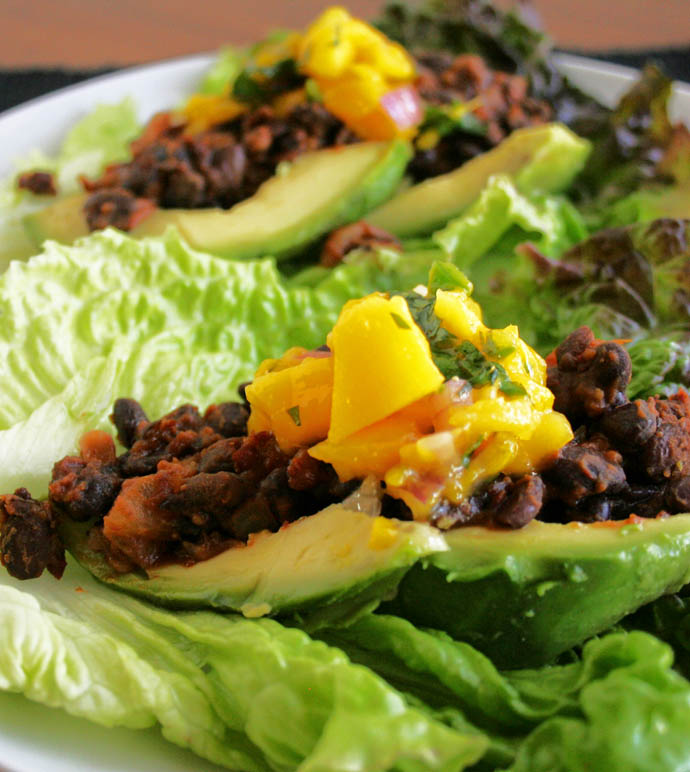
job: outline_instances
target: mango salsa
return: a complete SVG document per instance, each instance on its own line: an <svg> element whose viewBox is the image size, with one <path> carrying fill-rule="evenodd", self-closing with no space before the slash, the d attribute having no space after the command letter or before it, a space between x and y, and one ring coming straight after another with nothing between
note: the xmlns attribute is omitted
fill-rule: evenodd
<svg viewBox="0 0 690 772"><path fill-rule="evenodd" d="M421 434L415 421L407 416L397 414L384 419L353 434L338 442L329 439L310 448L310 455L332 465L342 481L373 475L382 480L388 470L398 462L402 443L416 440Z"/></svg>
<svg viewBox="0 0 690 772"><path fill-rule="evenodd" d="M328 440L336 443L364 428L377 422L407 405L439 389L445 380L431 358L428 341L413 319L405 300L399 296L389 298L376 294L346 304L329 338L329 346L335 353L332 414Z"/></svg>
<svg viewBox="0 0 690 772"><path fill-rule="evenodd" d="M423 113L417 92L411 85L416 75L414 62L403 48L366 23L353 17L343 7L330 7L306 31L297 48L298 68L316 83L326 108L342 120L363 139L381 140L412 136L422 119Z"/></svg>
<svg viewBox="0 0 690 772"><path fill-rule="evenodd" d="M418 291L389 297L379 292L345 305L328 340L328 351L310 352L295 347L278 359L264 361L246 395L251 405L250 431L273 430L281 448L309 447L310 456L332 465L342 481L372 477L385 483L387 494L405 501L416 520L427 520L440 500L458 505L500 474L519 476L541 470L574 435L565 417L552 411L554 396L546 387L546 363L520 337L516 326L490 330L482 321L481 310L470 296L471 284L457 290Z"/></svg>
<svg viewBox="0 0 690 772"><path fill-rule="evenodd" d="M249 432L269 430L273 432L281 449L287 451L314 443L326 436L330 421L333 374L333 361L331 356L316 358L306 356L287 367L278 366L259 375L247 389L247 398L252 406L248 427Z"/></svg>

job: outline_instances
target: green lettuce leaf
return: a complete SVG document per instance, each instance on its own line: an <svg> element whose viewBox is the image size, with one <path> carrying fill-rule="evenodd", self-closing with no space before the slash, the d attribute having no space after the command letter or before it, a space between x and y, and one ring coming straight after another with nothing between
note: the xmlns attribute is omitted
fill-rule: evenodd
<svg viewBox="0 0 690 772"><path fill-rule="evenodd" d="M0 410L0 490L8 491L25 484L36 495L44 495L54 461L75 449L79 435L90 428L109 428L108 415L115 398L126 395L139 400L150 415L158 417L186 401L202 406L233 398L237 384L249 379L260 362L297 344L312 348L323 344L345 301L378 290L411 287L426 280L430 263L441 255L437 249L405 254L389 251L354 254L337 269L285 281L271 260L235 263L191 250L172 229L165 237L136 240L114 230L94 234L70 247L47 242L43 253L27 262L15 262L0 279L0 377L4 384Z"/></svg>
<svg viewBox="0 0 690 772"><path fill-rule="evenodd" d="M246 772L267 770L313 772L374 772L381 770L456 772L478 760L488 743L481 733L448 727L422 708L412 707L403 696L366 668L352 664L344 653L270 620L253 621L206 612L174 613L162 611L105 588L72 564L61 583L45 577L31 584L32 594L20 591L18 583L6 577L0 583L0 688L21 692L30 698L107 726L144 727L159 723L166 738L222 765Z"/></svg>
<svg viewBox="0 0 690 772"><path fill-rule="evenodd" d="M581 657L570 663L529 670L498 672L490 661L471 647L436 631L418 629L401 618L383 615L368 615L347 628L330 631L323 636L329 642L340 647L353 658L383 675L389 682L435 708L438 715L452 725L462 725L470 717L473 724L490 732L490 752L495 760L515 754L507 764L512 772L583 772L587 770L650 770L670 772L685 768L690 757L690 738L685 730L690 714L690 683L673 670L673 652L669 646L643 632L614 632L584 644Z"/></svg>
<svg viewBox="0 0 690 772"><path fill-rule="evenodd" d="M687 768L690 755L690 737L685 729L690 718L690 683L671 669L673 654L669 646L641 632L614 633L588 644L583 653L583 677L578 696L580 715L572 717L554 717L540 725L519 748L510 772L581 772L598 769L616 772L670 771Z"/></svg>
<svg viewBox="0 0 690 772"><path fill-rule="evenodd" d="M492 248L511 227L521 229L523 241L530 236L536 236L539 247L548 254L557 254L586 234L572 206L563 199L551 196L526 196L520 193L507 175L496 175L491 177L477 201L461 216L451 221L442 229L433 234L432 240L451 255L458 266L465 271Z"/></svg>
<svg viewBox="0 0 690 772"><path fill-rule="evenodd" d="M474 286L474 297L481 306L487 323L494 328L518 323L523 338L537 346L546 337L550 345L553 335L553 320L559 301L558 295L544 290L536 292L534 267L530 259L517 248L528 239L536 250L546 255L558 255L584 238L588 234L577 211L564 197L521 194L510 179L503 175L495 175L489 182L475 203L463 214L432 235L431 242L446 252L452 261L468 275Z"/></svg>
<svg viewBox="0 0 690 772"><path fill-rule="evenodd" d="M660 218L681 218L690 219L690 182L686 181L682 184L672 185L646 190L638 190L612 204L605 223L609 226L618 226L650 221Z"/></svg>
<svg viewBox="0 0 690 772"><path fill-rule="evenodd" d="M628 349L632 363L632 376L627 392L631 399L644 398L659 394L669 395L677 392L679 387L690 388L690 341L681 336L672 334L667 336L644 338L629 344Z"/></svg>
<svg viewBox="0 0 690 772"><path fill-rule="evenodd" d="M129 158L129 143L138 135L140 128L133 99L126 99L117 104L100 106L77 123L66 136L56 156L50 157L37 151L16 162L16 173L37 169L55 174L59 195L68 195L80 189L78 175L98 176L106 165ZM22 222L24 216L55 202L53 197L36 195L16 187L16 174L0 183L0 271L4 270L12 259L25 259L35 252L34 243L26 236Z"/></svg>
<svg viewBox="0 0 690 772"><path fill-rule="evenodd" d="M219 51L214 61L200 83L198 91L203 94L220 95L228 92L231 85L246 63L248 52L244 49L226 46Z"/></svg>

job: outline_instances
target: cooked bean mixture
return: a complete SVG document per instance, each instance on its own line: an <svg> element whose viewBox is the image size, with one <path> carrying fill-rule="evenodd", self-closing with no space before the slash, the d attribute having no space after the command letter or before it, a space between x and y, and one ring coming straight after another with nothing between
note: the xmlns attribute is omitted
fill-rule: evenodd
<svg viewBox="0 0 690 772"><path fill-rule="evenodd" d="M123 230L132 230L150 208L194 208L217 207L226 209L254 194L261 184L274 174L279 163L292 160L304 152L351 143L357 138L342 122L317 103L305 102L294 107L284 116L280 116L269 106L262 106L227 123L196 134L186 133L184 122L176 121L169 112L154 116L140 137L132 145L133 158L129 162L111 165L98 180L81 180L90 194L85 205L86 218L91 231L112 225Z"/></svg>
<svg viewBox="0 0 690 772"><path fill-rule="evenodd" d="M574 439L562 449L549 467L539 475L528 475L516 480L501 475L484 490L459 506L442 502L432 516L432 522L443 529L466 525L519 528L535 517L541 520L563 523L573 521L589 522L626 519L630 516L653 517L690 511L690 399L683 389L669 398L654 397L630 402L624 393L631 378L631 361L624 347L614 342L596 341L590 329L583 327L569 335L549 359L547 385L555 395L554 409L565 414L576 430Z"/></svg>
<svg viewBox="0 0 690 772"><path fill-rule="evenodd" d="M255 107L236 118L197 133L190 132L184 118L168 112L155 115L131 146L132 158L128 162L112 164L98 179L82 178L82 185L89 194L83 209L90 231L112 226L129 232L157 208L228 208L254 194L260 185L275 174L278 163L290 161L305 152L359 141L354 133L318 102L304 101L283 112L267 104ZM418 181L453 170L467 160L495 146L514 129L553 120L554 112L547 102L531 97L527 78L490 69L479 55L454 55L438 52L417 54L419 76L416 85L423 100L430 108L469 103L474 123L444 128L437 143L431 147L417 148L408 171ZM22 174L17 181L19 187L40 195L56 195L54 176L41 170ZM284 88L295 87L291 81Z"/></svg>
<svg viewBox="0 0 690 772"><path fill-rule="evenodd" d="M54 196L58 193L54 177L52 173L43 171L32 171L20 175L17 179L17 187L31 192L36 195L47 195Z"/></svg>
<svg viewBox="0 0 690 772"><path fill-rule="evenodd" d="M384 247L398 250L403 249L400 241L393 235L364 221L360 221L338 228L331 232L324 244L321 252L320 263L326 267L334 267L342 261L348 253L356 249L373 249L377 247Z"/></svg>
<svg viewBox="0 0 690 772"><path fill-rule="evenodd" d="M410 164L409 170L414 179L418 181L454 170L468 160L498 144L515 129L531 126L554 120L554 109L548 102L534 98L529 93L529 83L526 77L490 69L480 56L472 54L453 55L441 52L417 54L419 74L417 85L421 96L427 104L441 106L456 103L475 103L471 113L478 121L481 131L458 127L443 135L438 143L426 150L418 150Z"/></svg>
<svg viewBox="0 0 690 772"><path fill-rule="evenodd" d="M46 569L59 578L65 566L64 551L57 532L61 518L93 522L88 538L91 548L103 553L113 570L120 573L170 563L194 564L247 541L253 533L278 530L281 526L344 499L360 482L341 483L332 467L311 457L305 447L286 455L269 432L247 435L248 406L245 401L210 406L202 416L196 407L185 405L152 423L135 400L118 399L111 417L124 452L118 457L111 435L97 430L83 436L79 456L68 456L55 464L47 502L35 501L24 488L0 497L0 562L17 578L36 577ZM548 385L555 395L555 409L565 414L576 429L575 438L561 450L542 473L512 478L503 474L458 506L444 499L432 510L431 523L442 530L476 524L494 528L521 528L534 518L552 522L623 520L631 516L656 517L690 511L690 397L682 390L671 397L629 401L625 393L631 374L631 359L619 343L598 341L585 326L572 333L548 359ZM410 520L406 504L383 493L382 515Z"/></svg>

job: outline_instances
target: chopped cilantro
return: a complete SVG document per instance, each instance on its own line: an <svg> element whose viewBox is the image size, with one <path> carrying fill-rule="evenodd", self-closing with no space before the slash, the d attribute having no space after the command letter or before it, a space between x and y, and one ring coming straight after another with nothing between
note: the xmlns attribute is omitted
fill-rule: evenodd
<svg viewBox="0 0 690 772"><path fill-rule="evenodd" d="M441 320L435 313L435 297L424 297L414 293L399 293L407 302L411 315L428 340L433 360L446 380L454 376L462 378L475 387L494 384L507 396L521 396L526 393L524 387L511 380L504 367L498 363L490 360L470 341L460 341L441 325Z"/></svg>
<svg viewBox="0 0 690 772"><path fill-rule="evenodd" d="M457 374L456 355L457 339L451 333L441 326L441 319L434 313L435 297L427 298L414 293L401 293L407 304L413 319L423 332L429 343L433 361L447 380Z"/></svg>
<svg viewBox="0 0 690 772"><path fill-rule="evenodd" d="M392 318L395 323L400 329L404 329L408 330L411 329L407 321L401 316L395 312L391 312L390 314Z"/></svg>
<svg viewBox="0 0 690 772"><path fill-rule="evenodd" d="M288 409L287 412L295 424L297 426L301 426L301 420L299 406L297 405Z"/></svg>
<svg viewBox="0 0 690 772"><path fill-rule="evenodd" d="M435 129L441 137L456 131L460 131L479 136L486 136L487 126L469 110L463 111L463 105L457 101L449 105L440 106L430 105L426 107L424 120L422 125L423 129Z"/></svg>
<svg viewBox="0 0 690 772"><path fill-rule="evenodd" d="M469 381L473 386L477 387L494 384L507 396L521 396L526 393L524 387L510 379L508 374L503 366L490 360L473 344L469 341L463 341L459 347L458 367L459 375Z"/></svg>
<svg viewBox="0 0 690 772"><path fill-rule="evenodd" d="M484 442L487 436L486 434L481 434L477 439L467 450L462 459L461 465L463 468L468 466L474 454Z"/></svg>
<svg viewBox="0 0 690 772"><path fill-rule="evenodd" d="M515 347L510 345L499 347L490 332L486 337L483 343L483 349L487 356L502 359L515 352Z"/></svg>
<svg viewBox="0 0 690 772"><path fill-rule="evenodd" d="M260 104L268 101L276 95L300 86L304 81L304 77L300 75L297 69L295 60L290 58L281 60L270 66L262 67L250 64L238 74L233 84L232 95L238 101L251 104Z"/></svg>

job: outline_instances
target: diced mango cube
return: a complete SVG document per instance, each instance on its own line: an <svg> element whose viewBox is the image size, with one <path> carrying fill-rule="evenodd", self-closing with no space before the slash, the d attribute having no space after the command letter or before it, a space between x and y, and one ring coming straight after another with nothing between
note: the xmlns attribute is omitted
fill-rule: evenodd
<svg viewBox="0 0 690 772"><path fill-rule="evenodd" d="M443 326L460 340L468 340L476 345L480 343L479 339L480 335L488 330L483 323L479 306L463 291L453 291L437 290L436 300L434 308L435 314L443 321Z"/></svg>
<svg viewBox="0 0 690 772"><path fill-rule="evenodd" d="M573 438L572 428L565 416L557 412L547 412L541 415L540 420L531 436L518 441L518 450L516 456L504 470L506 474L519 475L540 470L552 458L556 455L561 448Z"/></svg>
<svg viewBox="0 0 690 772"><path fill-rule="evenodd" d="M451 477L446 487L446 494L451 502L458 503L470 495L482 484L493 479L504 470L518 452L518 444L514 437L507 433L499 432L491 437L476 450L465 470Z"/></svg>
<svg viewBox="0 0 690 772"><path fill-rule="evenodd" d="M400 295L389 298L376 294L360 300L351 301L345 306L329 338L335 361L331 423L328 440L335 443L383 419L413 402L439 389L445 380L433 361L427 339L413 320L406 302Z"/></svg>
<svg viewBox="0 0 690 772"><path fill-rule="evenodd" d="M246 391L247 398L252 408L248 426L249 431L272 430L279 445L285 451L316 442L326 437L330 421L331 400L333 377L333 357L307 357L295 366L270 371L256 378Z"/></svg>
<svg viewBox="0 0 690 772"><path fill-rule="evenodd" d="M309 454L313 457L333 465L340 479L344 481L373 474L382 480L387 470L399 461L401 446L418 438L419 434L416 422L408 417L397 415L387 418L373 425L368 426L340 441L332 441L330 437L309 450Z"/></svg>
<svg viewBox="0 0 690 772"><path fill-rule="evenodd" d="M476 436L498 432L509 432L518 437L530 437L539 419L539 415L535 412L528 398L524 397L507 399L497 393L493 398L476 400L473 404L454 407L450 410L449 421L450 426L458 432Z"/></svg>

